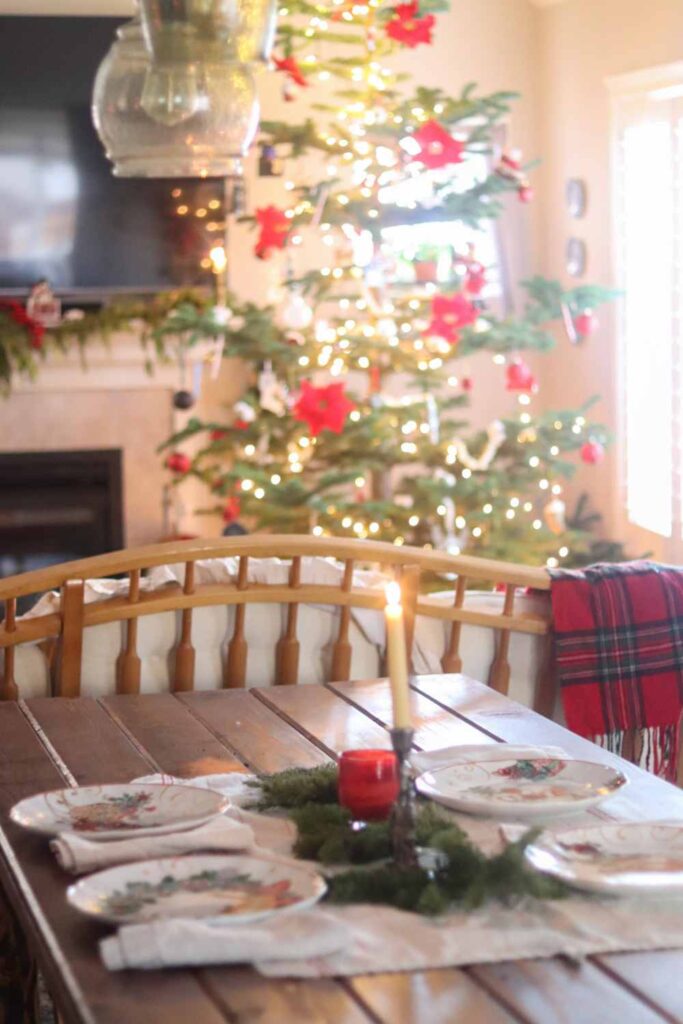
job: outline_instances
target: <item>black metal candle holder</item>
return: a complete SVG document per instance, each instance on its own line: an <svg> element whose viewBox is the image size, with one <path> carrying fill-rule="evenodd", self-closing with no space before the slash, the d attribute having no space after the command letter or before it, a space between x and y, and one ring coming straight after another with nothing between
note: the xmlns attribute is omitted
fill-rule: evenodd
<svg viewBox="0 0 683 1024"><path fill-rule="evenodd" d="M418 866L418 853L415 842L414 784L411 773L409 759L414 733L413 728L392 728L390 732L393 748L397 757L399 777L399 793L391 815L390 824L394 861L400 868L412 868Z"/></svg>

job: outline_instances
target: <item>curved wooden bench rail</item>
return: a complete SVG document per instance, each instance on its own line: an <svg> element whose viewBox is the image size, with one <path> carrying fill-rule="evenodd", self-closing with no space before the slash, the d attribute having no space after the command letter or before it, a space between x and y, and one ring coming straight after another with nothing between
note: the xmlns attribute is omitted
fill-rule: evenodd
<svg viewBox="0 0 683 1024"><path fill-rule="evenodd" d="M225 658L224 686L244 687L248 652L245 636L246 606L253 603L272 603L288 606L285 627L276 650L277 681L283 685L297 683L299 658L298 609L302 603L341 607L337 637L333 648L330 680L348 679L351 661L350 626L351 607L382 609L385 601L383 589L353 588L353 568L374 564L391 570L401 583L406 617L407 645L411 651L416 614L451 622L448 646L441 662L445 673L461 670L460 639L462 623L496 629L498 641L488 683L501 692L507 692L510 673L508 654L511 633L549 634L551 613L536 615L514 613L517 588L550 589L550 580L546 570L378 542L285 535L267 535L211 540L190 540L127 550L68 563L0 580L0 598L5 604L5 618L0 629L0 649L4 649L4 671L0 686L0 699L17 699L13 652L20 643L45 641L54 643L54 693L67 697L80 694L80 669L83 628L116 621L126 622L122 648L117 661L117 688L119 693L137 693L140 686L140 659L137 653L137 621L140 616L180 610L180 634L175 650L174 690L191 690L194 686L195 649L192 642L193 608L214 605L236 605L235 623ZM333 558L344 565L339 585L301 583L301 558L314 556ZM468 582L502 584L505 590L502 613L463 607ZM260 584L248 582L248 558L276 558L291 562L286 584ZM235 583L195 583L195 561L227 557L239 559ZM83 600L84 580L128 574L128 594L86 605ZM60 611L16 622L16 598L59 589ZM156 566L184 563L184 582L141 593L141 572ZM453 605L419 594L421 573L439 573L456 582ZM542 687L537 690L537 705L548 699Z"/></svg>

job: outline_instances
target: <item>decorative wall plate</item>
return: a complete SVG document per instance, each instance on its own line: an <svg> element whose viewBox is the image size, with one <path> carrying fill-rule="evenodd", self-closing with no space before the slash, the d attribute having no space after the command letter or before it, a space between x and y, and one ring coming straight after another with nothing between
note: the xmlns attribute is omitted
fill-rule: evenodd
<svg viewBox="0 0 683 1024"><path fill-rule="evenodd" d="M553 835L543 834L526 849L526 857L533 866L544 873L550 874L577 888L600 893L635 894L683 893L683 825L648 823L623 823L574 829Z"/></svg>
<svg viewBox="0 0 683 1024"><path fill-rule="evenodd" d="M577 178L571 178L567 180L565 194L567 210L571 217L579 219L585 215L587 207L587 188L586 183L583 179Z"/></svg>
<svg viewBox="0 0 683 1024"><path fill-rule="evenodd" d="M277 858L208 854L154 860L107 869L80 880L67 890L67 898L72 905L85 914L112 923L132 923L172 917L209 918L216 924L253 921L283 910L304 909L316 903L327 889L323 878L310 868Z"/></svg>
<svg viewBox="0 0 683 1024"><path fill-rule="evenodd" d="M23 800L11 808L10 817L15 823L29 830L49 835L70 832L95 840L101 840L166 833L199 826L224 811L230 802L216 791L189 786L132 783L72 788L43 793Z"/></svg>
<svg viewBox="0 0 683 1024"><path fill-rule="evenodd" d="M567 273L574 277L580 277L584 275L586 271L587 261L587 251L585 242L578 238L572 237L567 240L565 256L565 264Z"/></svg>
<svg viewBox="0 0 683 1024"><path fill-rule="evenodd" d="M422 775L417 779L417 788L423 794L447 806L464 811L509 820L522 820L577 812L601 802L627 783L622 772L601 764L545 756L505 761L478 762L450 765Z"/></svg>

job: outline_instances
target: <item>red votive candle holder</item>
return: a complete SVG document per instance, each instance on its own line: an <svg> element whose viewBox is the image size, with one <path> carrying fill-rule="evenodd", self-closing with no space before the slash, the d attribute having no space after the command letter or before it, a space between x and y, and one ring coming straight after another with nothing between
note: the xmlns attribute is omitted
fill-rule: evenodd
<svg viewBox="0 0 683 1024"><path fill-rule="evenodd" d="M399 794L399 781L397 761L395 753L389 750L370 749L346 751L342 753L339 762L339 803L349 810L354 819L363 821L382 820L389 816L391 809Z"/></svg>

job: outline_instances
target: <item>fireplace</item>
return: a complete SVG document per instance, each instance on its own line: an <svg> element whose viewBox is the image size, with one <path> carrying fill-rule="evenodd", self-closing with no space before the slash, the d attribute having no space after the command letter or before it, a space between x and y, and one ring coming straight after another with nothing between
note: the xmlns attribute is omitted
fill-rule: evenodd
<svg viewBox="0 0 683 1024"><path fill-rule="evenodd" d="M113 550L123 547L122 487L122 451L108 450L91 450L0 453L0 577Z"/></svg>

